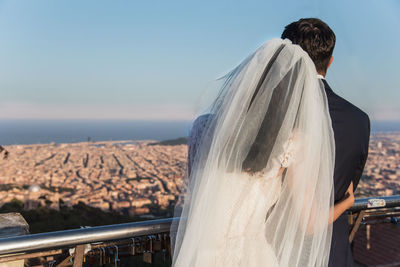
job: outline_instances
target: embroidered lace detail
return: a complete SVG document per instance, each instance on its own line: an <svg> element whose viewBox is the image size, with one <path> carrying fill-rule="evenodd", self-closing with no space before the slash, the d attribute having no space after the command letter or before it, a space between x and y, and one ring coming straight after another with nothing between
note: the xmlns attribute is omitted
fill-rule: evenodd
<svg viewBox="0 0 400 267"><path fill-rule="evenodd" d="M284 152L279 156L279 160L281 164L282 167L286 168L293 162L294 150L295 150L294 145L293 138L290 138L284 145Z"/></svg>

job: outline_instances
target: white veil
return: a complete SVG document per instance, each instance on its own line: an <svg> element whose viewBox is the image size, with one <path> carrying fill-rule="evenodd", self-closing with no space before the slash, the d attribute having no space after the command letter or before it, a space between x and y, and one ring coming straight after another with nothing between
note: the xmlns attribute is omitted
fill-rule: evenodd
<svg viewBox="0 0 400 267"><path fill-rule="evenodd" d="M182 193L183 206L175 206L175 215L182 217L171 225L171 242L173 254L173 266L177 266L177 259L184 254L186 260L178 266L195 267L197 253L206 246L213 250L213 237L220 227L219 222L213 214L221 213L225 216L233 216L218 209L218 188L226 187L226 180L220 178L222 173L229 174L246 172L266 175L279 172L276 166L280 166L278 159L285 149L285 145L290 138L294 138L298 148L293 161L283 172L280 192L274 206L270 211L265 221L265 230L260 229L260 235L265 235L279 261L279 267L303 267L328 266L332 229L333 185L334 147L333 133L323 84L317 77L316 67L306 52L286 39L277 38L266 42L225 77L225 81L218 96L212 104L208 121L192 166L190 175L183 180ZM240 205L240 194L235 205ZM245 221L253 218L240 218ZM243 254L235 257L248 257Z"/></svg>

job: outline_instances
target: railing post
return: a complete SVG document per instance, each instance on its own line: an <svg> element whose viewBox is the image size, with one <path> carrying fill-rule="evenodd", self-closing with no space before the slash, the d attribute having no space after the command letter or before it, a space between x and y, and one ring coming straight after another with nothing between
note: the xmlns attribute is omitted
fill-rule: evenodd
<svg viewBox="0 0 400 267"><path fill-rule="evenodd" d="M349 236L349 241L351 244L359 227L362 219L363 219L365 212L365 210L361 210L358 215L356 220L352 228L351 232Z"/></svg>
<svg viewBox="0 0 400 267"><path fill-rule="evenodd" d="M85 246L85 245L81 244L83 245L78 245L75 247L74 260L73 267L82 267L84 254Z"/></svg>

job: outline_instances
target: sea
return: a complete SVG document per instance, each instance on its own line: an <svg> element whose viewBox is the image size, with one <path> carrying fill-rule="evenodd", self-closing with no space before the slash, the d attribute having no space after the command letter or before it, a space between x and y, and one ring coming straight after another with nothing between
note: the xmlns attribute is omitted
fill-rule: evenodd
<svg viewBox="0 0 400 267"><path fill-rule="evenodd" d="M166 121L112 120L3 120L0 120L0 145L29 144L64 143L71 143L91 141L108 141L131 140L154 140L158 141L169 140L187 136L192 125L192 121Z"/></svg>
<svg viewBox="0 0 400 267"><path fill-rule="evenodd" d="M170 140L182 137L187 137L193 121L151 121L129 120L20 120L8 120L2 119L0 122L0 145L29 144L64 143L70 143L92 141L108 141L131 140L154 140L159 141ZM371 133L386 132L400 132L400 121L371 121Z"/></svg>

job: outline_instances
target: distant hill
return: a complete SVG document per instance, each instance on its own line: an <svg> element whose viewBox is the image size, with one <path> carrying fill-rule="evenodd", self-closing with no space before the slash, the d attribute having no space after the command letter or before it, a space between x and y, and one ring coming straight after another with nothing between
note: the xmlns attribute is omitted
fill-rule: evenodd
<svg viewBox="0 0 400 267"><path fill-rule="evenodd" d="M148 145L152 146L157 145L169 146L182 145L186 145L188 140L186 137L183 137L175 139L160 141L161 142L156 142L148 144Z"/></svg>

